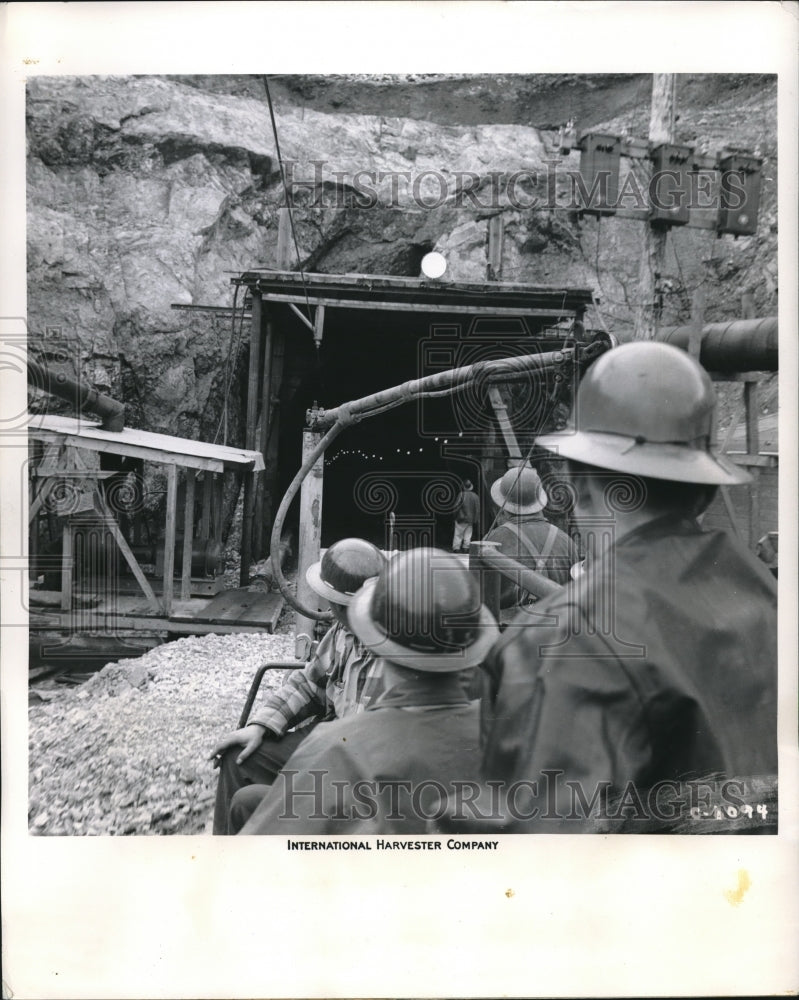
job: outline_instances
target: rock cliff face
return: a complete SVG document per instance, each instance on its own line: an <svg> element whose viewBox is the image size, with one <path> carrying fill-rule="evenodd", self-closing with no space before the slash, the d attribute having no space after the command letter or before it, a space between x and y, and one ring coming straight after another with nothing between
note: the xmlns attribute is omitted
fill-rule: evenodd
<svg viewBox="0 0 799 1000"><path fill-rule="evenodd" d="M276 267L279 210L283 193L263 83L258 77L32 78L28 91L28 223L29 327L33 344L66 354L95 386L126 401L131 426L212 440L220 427L227 365L233 360L228 441L240 437L241 366L246 352L228 316L175 310L173 305L232 305L232 274L256 267ZM421 78L281 78L272 85L281 150L293 199L300 260L306 270L416 275L422 254L434 247L447 254L451 279L485 280L488 219L501 210L505 226L501 279L593 287L602 303L592 321L624 333L630 329L640 244L640 223L583 217L568 211L566 169L577 170L580 155L559 156L556 126L576 114L578 127L646 135L650 87L646 77ZM758 315L776 309L776 82L770 77L692 77L680 82L678 140L753 149L765 158L758 234L737 240L701 230L673 230L663 285L665 323L686 320L693 288L705 287L709 321L739 315L741 291L751 291ZM561 211L539 207L553 192ZM546 179L554 161L559 164L554 182Z"/></svg>

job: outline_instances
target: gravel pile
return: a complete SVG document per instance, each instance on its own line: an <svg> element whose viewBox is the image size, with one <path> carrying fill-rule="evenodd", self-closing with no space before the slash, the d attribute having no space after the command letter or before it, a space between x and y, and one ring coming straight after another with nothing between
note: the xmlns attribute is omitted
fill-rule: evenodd
<svg viewBox="0 0 799 1000"><path fill-rule="evenodd" d="M254 672L265 661L294 658L294 642L292 634L218 635L185 638L159 646L139 658L109 664L78 688L39 690L29 712L29 829L34 835L83 834L122 835L203 833L209 828L217 774L208 758L219 738L236 727ZM263 679L261 695L280 684L282 671L269 671Z"/></svg>

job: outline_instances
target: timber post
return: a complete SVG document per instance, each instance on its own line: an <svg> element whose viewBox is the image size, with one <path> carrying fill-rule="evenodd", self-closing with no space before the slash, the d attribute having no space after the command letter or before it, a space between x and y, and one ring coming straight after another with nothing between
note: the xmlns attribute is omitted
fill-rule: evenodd
<svg viewBox="0 0 799 1000"><path fill-rule="evenodd" d="M321 454L301 484L300 501L297 590L298 602L307 607L318 607L319 598L307 583L305 575L308 567L319 559L321 545L324 454ZM302 657L306 644L299 639L303 634L313 638L314 620L297 614L295 631L297 656ZM303 465L323 437L323 432L306 429L303 430L302 449Z"/></svg>
<svg viewBox="0 0 799 1000"><path fill-rule="evenodd" d="M659 310L657 300L657 281L663 270L668 233L668 226L656 227L647 222L643 229L638 288L638 304L635 312L634 335L635 340L655 340L659 321ZM675 74L653 74L653 80L649 138L655 144L672 142L675 110Z"/></svg>

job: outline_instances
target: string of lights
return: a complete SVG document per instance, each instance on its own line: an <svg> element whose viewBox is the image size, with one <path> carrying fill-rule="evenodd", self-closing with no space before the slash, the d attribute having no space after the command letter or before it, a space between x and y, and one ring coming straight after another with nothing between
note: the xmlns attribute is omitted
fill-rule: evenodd
<svg viewBox="0 0 799 1000"><path fill-rule="evenodd" d="M421 446L417 448L396 448L382 454L368 451L359 448L339 449L324 460L324 466L328 467L345 458L375 461L391 460L397 456L408 457L426 452L433 453L440 459L440 448L433 445L445 445L449 444L449 439L436 437L433 443L427 446ZM457 436L462 439L464 432L459 432Z"/></svg>

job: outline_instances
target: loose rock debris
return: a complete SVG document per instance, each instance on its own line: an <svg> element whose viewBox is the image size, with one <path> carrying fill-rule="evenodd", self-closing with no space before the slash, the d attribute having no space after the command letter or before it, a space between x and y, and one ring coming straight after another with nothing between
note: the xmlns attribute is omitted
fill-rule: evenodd
<svg viewBox="0 0 799 1000"><path fill-rule="evenodd" d="M208 758L217 740L236 726L256 669L267 661L294 658L292 635L244 634L217 636L188 637L157 647L138 659L110 663L79 688L61 689L45 701L34 700L29 709L29 831L38 835L102 835L195 834L205 832L213 807L217 774ZM258 697L281 684L283 671L267 671Z"/></svg>

